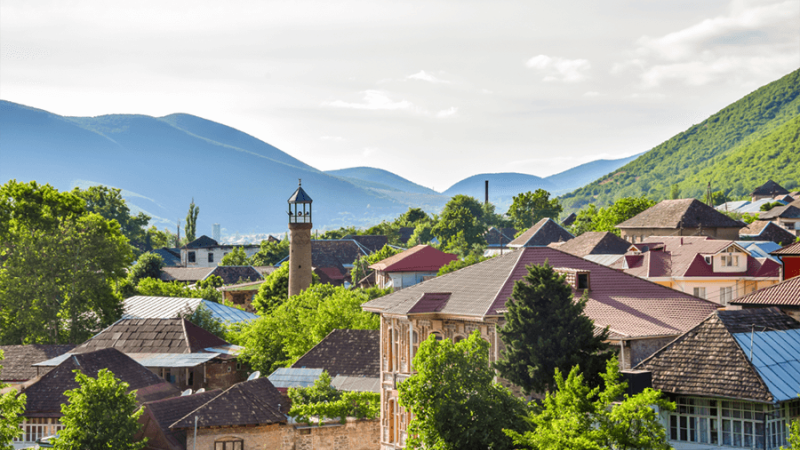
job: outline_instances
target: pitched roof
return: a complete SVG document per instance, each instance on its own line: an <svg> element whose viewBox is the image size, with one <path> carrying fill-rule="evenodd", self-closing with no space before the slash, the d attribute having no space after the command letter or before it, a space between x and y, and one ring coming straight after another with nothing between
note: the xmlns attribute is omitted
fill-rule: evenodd
<svg viewBox="0 0 800 450"><path fill-rule="evenodd" d="M380 330L356 330L334 329L324 339L296 361L291 367L298 368L325 369L333 378L338 375L347 376L380 377L379 361L380 347Z"/></svg>
<svg viewBox="0 0 800 450"><path fill-rule="evenodd" d="M289 203L312 203L312 199L310 197L302 188L303 187L298 186L297 190L294 192L288 200Z"/></svg>
<svg viewBox="0 0 800 450"><path fill-rule="evenodd" d="M203 235L181 247L183 249L194 249L212 247L218 246L219 244L217 241L205 235Z"/></svg>
<svg viewBox="0 0 800 450"><path fill-rule="evenodd" d="M110 348L71 356L26 388L23 392L27 395L26 416L49 415L53 417L61 417L61 404L68 402L64 392L78 387L73 370L80 369L84 374L96 378L99 371L105 368L110 370L116 378L120 379L130 385L129 390L137 390L137 399L140 403L174 396L179 393L178 389L123 353L115 349Z"/></svg>
<svg viewBox="0 0 800 450"><path fill-rule="evenodd" d="M592 262L553 248L543 247L534 247L517 250L432 279L373 300L362 305L364 310L390 314L408 314L426 294L450 294L444 306L438 311L432 313L440 316L451 315L479 317L499 316L512 292L514 283L528 274L526 266L530 264L542 264L547 261L553 267L590 271L589 299L584 313L600 327L610 326L611 331L623 336L633 337L678 335L698 323L719 305Z"/></svg>
<svg viewBox="0 0 800 450"><path fill-rule="evenodd" d="M132 319L158 319L179 318L193 313L201 304L210 310L215 319L225 322L237 323L253 320L259 317L254 314L214 302L199 298L164 297L148 296L134 296L123 301L123 318Z"/></svg>
<svg viewBox="0 0 800 450"><path fill-rule="evenodd" d="M789 191L784 188L772 180L769 180L762 185L754 189L751 195L755 196L758 195L760 196L765 195L772 196L789 194Z"/></svg>
<svg viewBox="0 0 800 450"><path fill-rule="evenodd" d="M0 346L0 351L4 352L4 359L0 360L0 381L22 381L31 379L37 377L37 370L31 365L59 356L72 350L75 346L71 344L59 345L31 344L27 345L12 345Z"/></svg>
<svg viewBox="0 0 800 450"><path fill-rule="evenodd" d="M347 235L341 239L351 239L357 242L369 252L372 253L381 250L384 246L388 244L388 237L383 235Z"/></svg>
<svg viewBox="0 0 800 450"><path fill-rule="evenodd" d="M265 278L273 272L279 267L275 266L253 266L254 269L260 273L263 278Z"/></svg>
<svg viewBox="0 0 800 450"><path fill-rule="evenodd" d="M517 230L513 228L503 228L499 229L491 226L483 236L486 242L489 247L504 247L514 240Z"/></svg>
<svg viewBox="0 0 800 450"><path fill-rule="evenodd" d="M715 311L701 323L685 333L637 365L635 369L652 371L652 387L667 393L708 396L770 402L775 400L773 393L753 366L735 338L735 333L749 333L755 329L787 330L800 328L800 324L776 308Z"/></svg>
<svg viewBox="0 0 800 450"><path fill-rule="evenodd" d="M163 247L161 248L152 250L152 253L157 254L162 257L165 267L176 267L181 265L180 250L179 248L171 248Z"/></svg>
<svg viewBox="0 0 800 450"><path fill-rule="evenodd" d="M572 225L575 221L577 217L577 215L573 212L568 215L561 223L562 226L568 226Z"/></svg>
<svg viewBox="0 0 800 450"><path fill-rule="evenodd" d="M760 220L756 220L746 227L741 229L739 233L740 238L745 237L752 239L765 240L781 243L792 243L796 238L796 236L785 229L770 221Z"/></svg>
<svg viewBox="0 0 800 450"><path fill-rule="evenodd" d="M617 225L616 228L665 228L669 229L688 228L740 228L745 225L740 221L735 220L717 211L713 208L695 199L665 200L629 219Z"/></svg>
<svg viewBox="0 0 800 450"><path fill-rule="evenodd" d="M779 283L756 291L733 300L729 303L740 305L790 306L800 306L800 275L783 281Z"/></svg>
<svg viewBox="0 0 800 450"><path fill-rule="evenodd" d="M263 279L262 274L253 267L249 265L244 266L218 266L208 273L203 279L207 278L213 275L222 278L224 284L228 285L237 283L240 281L257 281Z"/></svg>
<svg viewBox="0 0 800 450"><path fill-rule="evenodd" d="M186 447L186 432L181 429L171 430L169 426L196 409L220 394L221 390L214 390L189 395L185 395L144 403L145 414L149 414L157 424L166 439L175 447L185 449Z"/></svg>
<svg viewBox="0 0 800 450"><path fill-rule="evenodd" d="M792 204L783 206L775 207L770 210L759 214L759 220L767 220L781 218L800 218L800 209Z"/></svg>
<svg viewBox="0 0 800 450"><path fill-rule="evenodd" d="M601 254L605 255L618 254L620 255L626 253L631 246L630 243L610 232L587 232L557 247L562 251L581 257L592 254Z"/></svg>
<svg viewBox="0 0 800 450"><path fill-rule="evenodd" d="M114 348L126 353L189 353L202 352L205 348L228 345L227 342L186 320L174 319L121 319L92 338L74 349L72 353L83 353L105 348Z"/></svg>
<svg viewBox="0 0 800 450"><path fill-rule="evenodd" d="M163 281L195 282L205 278L215 269L211 267L165 267L161 269L160 278Z"/></svg>
<svg viewBox="0 0 800 450"><path fill-rule="evenodd" d="M198 427L237 426L260 425L288 422L286 416L280 412L281 396L278 391L267 378L262 377L257 379L236 384L173 423L169 428L194 428L196 416Z"/></svg>
<svg viewBox="0 0 800 450"><path fill-rule="evenodd" d="M574 236L550 218L542 219L508 244L508 247L523 247L546 246L552 243L559 242L564 242L574 238Z"/></svg>
<svg viewBox="0 0 800 450"><path fill-rule="evenodd" d="M372 269L387 272L424 272L437 271L443 266L457 259L456 255L443 252L442 251L428 245L418 245L409 249L373 264L369 266Z"/></svg>
<svg viewBox="0 0 800 450"><path fill-rule="evenodd" d="M771 252L772 255L800 255L800 242L796 242L786 246L778 250Z"/></svg>

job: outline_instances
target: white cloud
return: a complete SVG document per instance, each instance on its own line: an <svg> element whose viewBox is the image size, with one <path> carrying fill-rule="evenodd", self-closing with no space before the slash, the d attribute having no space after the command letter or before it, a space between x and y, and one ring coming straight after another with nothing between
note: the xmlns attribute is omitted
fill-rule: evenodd
<svg viewBox="0 0 800 450"><path fill-rule="evenodd" d="M586 72L592 67L589 61L584 59L569 59L558 57L552 57L541 54L530 59L526 62L526 66L530 68L535 69L545 74L543 81L552 81L575 82L581 81L587 78Z"/></svg>
<svg viewBox="0 0 800 450"><path fill-rule="evenodd" d="M344 141L344 138L340 136L322 136L318 139L325 141L338 141L336 142Z"/></svg>
<svg viewBox="0 0 800 450"><path fill-rule="evenodd" d="M404 110L413 108L413 104L407 100L395 101L391 100L385 92L376 90L368 90L361 92L364 94L363 103L353 103L340 100L329 102L324 102L323 106L342 108L362 109L367 110Z"/></svg>
<svg viewBox="0 0 800 450"><path fill-rule="evenodd" d="M449 84L450 81L440 79L432 75L427 73L423 70L420 70L420 72L410 75L406 77L408 79L424 81L432 83L438 83Z"/></svg>
<svg viewBox="0 0 800 450"><path fill-rule="evenodd" d="M436 113L436 117L440 118L444 118L453 116L458 112L458 108L454 107L450 107L450 108L443 110L440 111Z"/></svg>
<svg viewBox="0 0 800 450"><path fill-rule="evenodd" d="M583 94L586 97L596 97L602 95L598 92L596 91L589 91Z"/></svg>
<svg viewBox="0 0 800 450"><path fill-rule="evenodd" d="M362 154L364 157L368 157L376 153L378 150L377 148L367 147L365 147L362 152Z"/></svg>

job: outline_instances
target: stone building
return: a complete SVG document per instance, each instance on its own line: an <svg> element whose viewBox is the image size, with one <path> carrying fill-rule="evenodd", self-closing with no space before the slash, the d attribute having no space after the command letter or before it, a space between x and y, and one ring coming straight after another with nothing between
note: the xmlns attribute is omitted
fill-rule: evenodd
<svg viewBox="0 0 800 450"><path fill-rule="evenodd" d="M182 267L214 267L218 266L223 257L237 247L241 247L249 258L260 250L260 245L255 244L235 245L220 244L215 240L205 235L204 234L180 248L181 262Z"/></svg>
<svg viewBox="0 0 800 450"><path fill-rule="evenodd" d="M409 417L398 404L397 385L414 373L413 360L421 341L433 334L438 339L462 340L475 330L491 344L490 361L497 361L503 347L496 330L504 323L503 312L516 282L527 274L526 265L548 263L558 272L564 274L575 296L587 291L589 298L585 312L599 330L609 327L609 342L619 347L621 368L630 368L682 333L693 327L717 308L715 304L548 247L525 247L365 303L362 309L381 314L381 449L401 448L405 445Z"/></svg>
<svg viewBox="0 0 800 450"><path fill-rule="evenodd" d="M747 224L731 218L698 200L691 198L689 199L665 200L616 226L621 232L621 237L630 243L638 243L651 236L705 236L721 239L736 240L739 236L739 230Z"/></svg>

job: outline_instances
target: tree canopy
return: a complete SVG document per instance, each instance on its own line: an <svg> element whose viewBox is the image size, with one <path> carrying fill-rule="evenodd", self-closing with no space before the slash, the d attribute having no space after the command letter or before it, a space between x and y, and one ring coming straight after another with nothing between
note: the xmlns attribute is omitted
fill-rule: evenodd
<svg viewBox="0 0 800 450"><path fill-rule="evenodd" d="M495 374L489 363L489 343L481 338L479 332L475 330L468 338L457 343L447 340L438 341L432 334L422 343L412 362L416 373L399 385L399 404L414 416L409 425L407 447L448 450L469 449L513 449L511 439L504 434L503 428L524 432L529 429L524 419L527 411L525 403L512 395L509 390L493 381Z"/></svg>
<svg viewBox="0 0 800 450"><path fill-rule="evenodd" d="M87 212L96 213L108 220L115 220L119 223L122 234L127 237L130 243L140 250L149 250L145 228L149 222L151 218L142 212L132 215L129 207L122 197L120 189L100 185L88 187L85 191L74 187L72 193L85 201Z"/></svg>
<svg viewBox="0 0 800 450"><path fill-rule="evenodd" d="M26 394L18 394L16 390L11 390L4 394L0 394L0 450L13 450L14 447L12 443L14 438L23 435L20 425L24 419L22 415L25 409L26 399ZM0 364L4 357L3 350L0 350ZM0 382L0 390L4 389L7 385ZM2 371L2 363L0 365L0 371Z"/></svg>
<svg viewBox="0 0 800 450"><path fill-rule="evenodd" d="M626 197L618 200L611 205L603 208L597 208L594 204L590 204L576 214L576 219L572 227L573 234L578 235L588 231L605 231L620 235L620 230L615 226L633 217L656 204L656 202L645 197L631 198Z"/></svg>
<svg viewBox="0 0 800 450"><path fill-rule="evenodd" d="M377 419L380 414L380 394L372 392L342 392L331 386L331 376L324 370L321 375L312 386L303 388L289 388L288 393L292 405L289 415L293 417L299 422L304 422L310 425L312 416L317 417L320 427L325 419L338 419L344 424L347 417L354 417L360 419Z"/></svg>
<svg viewBox="0 0 800 450"><path fill-rule="evenodd" d="M566 371L579 363L586 367L587 380L594 386L599 385L601 372L611 355L605 342L608 334L607 330L595 337L593 321L583 314L588 298L585 294L581 299L573 299L572 289L565 281L565 276L558 274L546 263L541 265L527 265L528 274L521 280L515 282L511 297L506 303L505 323L497 331L506 348L495 365L501 376L520 387L527 393L549 391L556 387L553 376L555 369Z"/></svg>
<svg viewBox="0 0 800 450"><path fill-rule="evenodd" d="M547 217L557 220L562 211L562 207L558 199L550 199L550 193L543 189L538 189L534 192L530 191L513 196L513 201L507 213L516 229L520 230L524 230L529 228L540 220Z"/></svg>
<svg viewBox="0 0 800 450"><path fill-rule="evenodd" d="M195 205L193 197L187 214L185 226L185 235L187 242L191 242L195 240L196 236L196 231L197 219L199 212L199 207Z"/></svg>
<svg viewBox="0 0 800 450"><path fill-rule="evenodd" d="M137 419L145 412L137 404L135 391L128 393L129 384L118 379L107 369L101 369L95 379L75 370L78 388L65 392L69 402L62 405L62 416L60 420L65 427L54 441L54 448L58 450L93 449L138 450L145 447L147 439L134 442L134 436L141 426Z"/></svg>
<svg viewBox="0 0 800 450"><path fill-rule="evenodd" d="M242 266L249 265L249 259L243 247L239 246L236 246L228 253L224 255L219 264L221 266Z"/></svg>
<svg viewBox="0 0 800 450"><path fill-rule="evenodd" d="M87 211L81 198L70 192L59 192L50 185L40 185L35 182L21 183L11 180L0 188L0 321L0 344L12 344L81 342L120 317L122 310L120 298L115 294L113 286L126 276L125 269L133 259L132 248L121 231L119 223Z"/></svg>
<svg viewBox="0 0 800 450"><path fill-rule="evenodd" d="M369 266L402 252L402 250L392 247L387 244L381 250L372 253L366 256L362 256L358 258L353 262L353 266L351 270L351 279L353 284L357 283L373 270L368 268Z"/></svg>
<svg viewBox="0 0 800 450"><path fill-rule="evenodd" d="M273 266L279 264L277 263L289 255L290 240L286 238L277 242L266 240L261 242L259 251L250 258L249 264L255 266Z"/></svg>

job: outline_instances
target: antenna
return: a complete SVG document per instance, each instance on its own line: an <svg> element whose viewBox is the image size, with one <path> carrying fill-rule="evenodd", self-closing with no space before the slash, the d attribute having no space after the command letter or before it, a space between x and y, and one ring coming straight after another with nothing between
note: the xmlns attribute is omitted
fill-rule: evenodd
<svg viewBox="0 0 800 450"><path fill-rule="evenodd" d="M181 396L188 396L192 394L192 390L191 388L186 390L181 393Z"/></svg>
<svg viewBox="0 0 800 450"><path fill-rule="evenodd" d="M251 381L259 378L261 375L260 371L254 371L249 377L248 375L247 381Z"/></svg>

